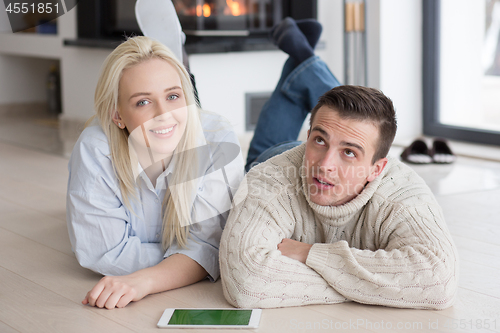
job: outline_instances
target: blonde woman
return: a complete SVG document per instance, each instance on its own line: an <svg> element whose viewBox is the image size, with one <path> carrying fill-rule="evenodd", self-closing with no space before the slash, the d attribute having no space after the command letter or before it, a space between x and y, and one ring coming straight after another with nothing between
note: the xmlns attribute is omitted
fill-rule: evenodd
<svg viewBox="0 0 500 333"><path fill-rule="evenodd" d="M70 240L78 261L81 265L105 276L87 294L81 303L102 308L125 307L130 301L138 301L147 295L188 285L207 278L214 281L219 277L218 250L221 233L231 204L232 196L243 177L243 164L236 135L221 117L200 110L196 107L190 78L184 67L166 46L146 37L134 37L119 46L106 58L96 89L95 98L96 115L90 119L74 148L69 165L70 172L67 196L67 217Z"/></svg>

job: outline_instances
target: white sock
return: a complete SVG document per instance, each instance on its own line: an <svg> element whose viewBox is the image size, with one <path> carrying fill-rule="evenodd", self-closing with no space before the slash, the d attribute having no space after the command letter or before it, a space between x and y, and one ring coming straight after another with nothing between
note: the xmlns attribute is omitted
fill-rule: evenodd
<svg viewBox="0 0 500 333"><path fill-rule="evenodd" d="M178 60L182 63L182 46L185 41L185 36L183 32L174 6L171 0L136 0L135 11L136 19L141 30L144 35L154 39L164 44L174 53Z"/></svg>

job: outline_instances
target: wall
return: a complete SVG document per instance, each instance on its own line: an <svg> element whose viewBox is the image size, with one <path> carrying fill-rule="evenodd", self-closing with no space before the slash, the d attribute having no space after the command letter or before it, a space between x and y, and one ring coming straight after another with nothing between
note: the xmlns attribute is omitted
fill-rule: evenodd
<svg viewBox="0 0 500 333"><path fill-rule="evenodd" d="M323 59L330 69L340 82L342 82L344 77L344 55L343 51L344 39L344 25L343 0L318 0L318 21L323 25L323 32L320 41L325 43L325 49L317 52L319 56Z"/></svg>
<svg viewBox="0 0 500 333"><path fill-rule="evenodd" d="M405 1L397 0L369 0L368 27L373 29L368 43L369 73L368 81L370 86L380 89L393 100L396 110L398 121L398 130L395 142L406 142L415 138L422 134L422 53L422 0Z"/></svg>
<svg viewBox="0 0 500 333"><path fill-rule="evenodd" d="M57 60L44 59L29 57L23 57L8 55L0 55L0 74L2 78L9 78L0 80L0 104L43 102L47 101L47 94L46 90L47 82L47 78L51 65L57 64Z"/></svg>
<svg viewBox="0 0 500 333"><path fill-rule="evenodd" d="M63 104L64 114L60 117L65 121L85 121L94 114L94 109L93 105L95 89L102 64L107 56L113 50L76 47L69 47L64 49L61 67L62 67L63 97Z"/></svg>
<svg viewBox="0 0 500 333"><path fill-rule="evenodd" d="M26 103L37 102L44 102L47 100L46 85L46 81L51 65L57 64L57 59L52 60L27 56L20 57L16 55L4 54L0 54L0 92L0 104ZM0 34L6 34L13 35L5 7L4 2L0 2ZM2 48L8 48L8 45L2 45Z"/></svg>
<svg viewBox="0 0 500 333"><path fill-rule="evenodd" d="M279 78L281 67L287 56L281 51L261 51L259 52L247 52L191 55L189 58L191 71L194 73L202 107L207 110L216 112L227 118L232 124L236 132L241 135L245 130L245 93L272 91Z"/></svg>
<svg viewBox="0 0 500 333"><path fill-rule="evenodd" d="M105 59L112 50L110 49L88 48L84 47L64 46L61 52L61 65L63 88L63 108L64 112L60 117L63 123L81 122L85 121L94 114L94 109L93 105L94 97L94 93L101 67ZM63 38L72 39L77 39L76 22L76 10L72 10L60 18L60 32L65 34Z"/></svg>

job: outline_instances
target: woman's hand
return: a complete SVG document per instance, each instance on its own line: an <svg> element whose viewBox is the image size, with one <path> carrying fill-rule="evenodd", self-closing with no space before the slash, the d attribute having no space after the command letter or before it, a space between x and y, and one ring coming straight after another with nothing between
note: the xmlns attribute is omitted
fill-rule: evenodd
<svg viewBox="0 0 500 333"><path fill-rule="evenodd" d="M192 259L182 254L175 254L165 259L155 266L140 270L128 275L122 276L107 276L102 278L87 294L81 304L103 308L112 309L116 307L120 308L124 307L132 301L138 301L150 294L156 293L181 287L197 282L205 278L208 275L204 268Z"/></svg>
<svg viewBox="0 0 500 333"><path fill-rule="evenodd" d="M105 276L88 292L85 298L81 303L85 305L87 304L101 308L111 309L116 307L120 308L124 307L132 301L137 301L149 294L146 280L142 280L138 276L139 274L134 273L126 276Z"/></svg>
<svg viewBox="0 0 500 333"><path fill-rule="evenodd" d="M277 245L278 249L281 253L283 255L288 257L299 261L305 264L309 252L312 246L313 245L297 241L291 239L285 238L282 242Z"/></svg>

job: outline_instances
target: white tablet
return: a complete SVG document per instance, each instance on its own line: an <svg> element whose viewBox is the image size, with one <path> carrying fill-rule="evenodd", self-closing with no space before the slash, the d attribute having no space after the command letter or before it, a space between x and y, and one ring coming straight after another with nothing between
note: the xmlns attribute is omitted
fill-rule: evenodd
<svg viewBox="0 0 500 333"><path fill-rule="evenodd" d="M165 310L157 325L160 328L246 328L258 328L262 310L258 309L177 309L170 308Z"/></svg>

